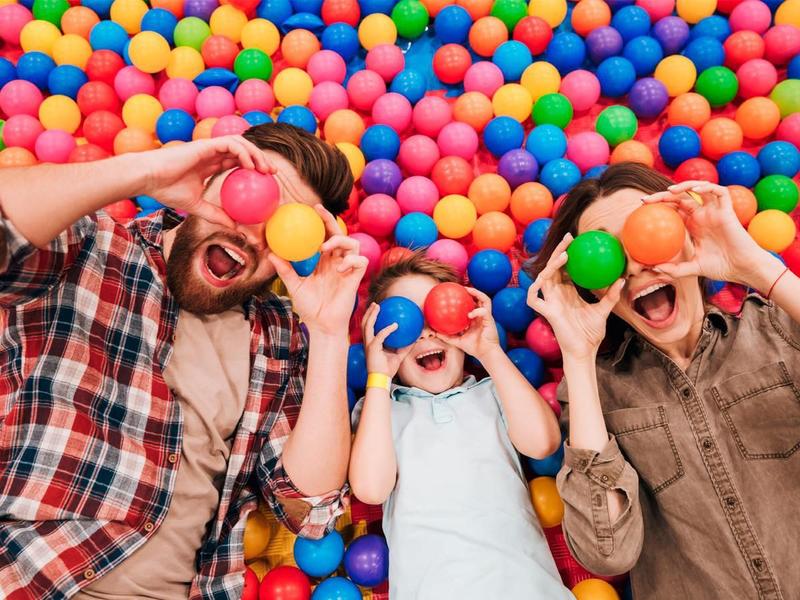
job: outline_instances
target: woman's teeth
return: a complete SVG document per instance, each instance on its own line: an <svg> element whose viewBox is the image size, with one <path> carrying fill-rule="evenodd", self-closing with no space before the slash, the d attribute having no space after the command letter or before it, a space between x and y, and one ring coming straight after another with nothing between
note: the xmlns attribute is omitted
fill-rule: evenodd
<svg viewBox="0 0 800 600"><path fill-rule="evenodd" d="M644 289L639 292L634 296L633 300L635 300L650 294L668 285L667 283L659 283L648 287Z"/></svg>

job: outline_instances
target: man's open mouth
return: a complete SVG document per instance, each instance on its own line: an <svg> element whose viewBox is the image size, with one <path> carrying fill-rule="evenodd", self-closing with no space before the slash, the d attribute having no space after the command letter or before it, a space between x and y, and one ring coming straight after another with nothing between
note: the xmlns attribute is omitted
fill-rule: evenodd
<svg viewBox="0 0 800 600"><path fill-rule="evenodd" d="M432 350L418 355L415 358L417 364L427 371L436 371L444 366L446 358L445 352L442 350Z"/></svg>
<svg viewBox="0 0 800 600"><path fill-rule="evenodd" d="M668 325L676 311L676 288L671 284L664 282L659 282L645 288L636 293L632 300L632 306L635 312L645 319L649 324L657 327Z"/></svg>
<svg viewBox="0 0 800 600"><path fill-rule="evenodd" d="M213 279L220 283L229 282L235 278L243 272L247 264L247 259L245 255L239 251L230 247L217 244L211 244L207 247L204 259L206 270Z"/></svg>

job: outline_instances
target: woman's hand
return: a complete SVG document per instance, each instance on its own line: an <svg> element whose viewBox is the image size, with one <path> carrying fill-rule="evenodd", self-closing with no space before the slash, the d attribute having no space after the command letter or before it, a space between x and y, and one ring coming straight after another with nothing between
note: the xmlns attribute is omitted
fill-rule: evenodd
<svg viewBox="0 0 800 600"><path fill-rule="evenodd" d="M593 360L600 345L605 336L607 318L619 300L624 283L624 279L617 280L597 303L591 304L586 302L581 298L572 282L567 281L562 270L567 261L566 249L574 238L568 232L554 251L545 267L529 288L527 301L528 305L545 318L553 329L565 358L588 359Z"/></svg>
<svg viewBox="0 0 800 600"><path fill-rule="evenodd" d="M396 375L403 360L407 357L415 344L396 350L385 349L384 344L386 338L398 328L398 323L393 323L382 329L376 335L374 331L375 325L380 309L378 304L372 303L367 309L362 320L362 333L368 373L382 373L392 378Z"/></svg>
<svg viewBox="0 0 800 600"><path fill-rule="evenodd" d="M470 326L463 333L456 335L448 335L437 333L437 337L458 348L482 362L487 354L499 348L499 338L496 325L491 312L491 299L485 294L473 288L467 287L468 292L476 301L477 307L467 315L471 321Z"/></svg>

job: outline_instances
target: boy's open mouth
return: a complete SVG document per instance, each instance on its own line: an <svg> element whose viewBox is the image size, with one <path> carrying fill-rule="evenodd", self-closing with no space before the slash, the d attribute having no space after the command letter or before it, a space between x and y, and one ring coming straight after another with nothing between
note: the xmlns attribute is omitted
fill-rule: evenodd
<svg viewBox="0 0 800 600"><path fill-rule="evenodd" d="M652 326L665 326L670 323L675 313L676 305L676 290L673 285L665 282L657 282L637 292L632 299L631 303L634 311L642 317Z"/></svg>
<svg viewBox="0 0 800 600"><path fill-rule="evenodd" d="M431 350L418 355L415 358L417 364L427 371L435 371L441 368L445 362L445 352L442 350Z"/></svg>

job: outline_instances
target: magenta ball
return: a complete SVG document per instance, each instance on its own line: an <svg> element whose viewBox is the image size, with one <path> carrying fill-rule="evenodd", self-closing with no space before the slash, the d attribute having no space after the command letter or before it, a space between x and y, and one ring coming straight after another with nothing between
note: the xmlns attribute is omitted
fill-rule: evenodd
<svg viewBox="0 0 800 600"><path fill-rule="evenodd" d="M747 0L734 7L729 16L729 24L733 32L744 30L754 31L757 33L762 34L766 32L770 25L772 16L769 6L765 3L759 0Z"/></svg>
<svg viewBox="0 0 800 600"><path fill-rule="evenodd" d="M765 33L763 37L765 45L765 58L774 64L779 65L783 65L790 61L795 55L800 54L800 28L787 24L783 24L774 26Z"/></svg>
<svg viewBox="0 0 800 600"><path fill-rule="evenodd" d="M237 115L225 115L217 120L212 127L211 134L212 137L220 137L230 135L241 135L252 126L243 118Z"/></svg>
<svg viewBox="0 0 800 600"><path fill-rule="evenodd" d="M233 114L236 110L234 96L226 89L219 86L210 86L199 92L196 101L196 108L197 114L200 119L211 117L220 117Z"/></svg>
<svg viewBox="0 0 800 600"><path fill-rule="evenodd" d="M19 45L21 28L34 18L30 10L21 4L14 4L8 4L0 7L0 39L9 44L14 45Z"/></svg>
<svg viewBox="0 0 800 600"><path fill-rule="evenodd" d="M41 91L32 83L26 80L19 80L9 81L0 91L0 110L7 116L21 115L38 116L38 110L43 98Z"/></svg>
<svg viewBox="0 0 800 600"><path fill-rule="evenodd" d="M537 317L531 322L526 331L526 342L529 348L539 356L546 362L557 362L561 357L561 351L553 331L549 324L541 317Z"/></svg>
<svg viewBox="0 0 800 600"><path fill-rule="evenodd" d="M270 84L265 81L258 79L250 79L243 82L237 87L234 98L236 106L239 112L243 114L255 110L259 110L267 113L271 112L275 105L275 98Z"/></svg>
<svg viewBox="0 0 800 600"><path fill-rule="evenodd" d="M432 180L427 177L421 176L413 176L404 180L397 189L396 196L397 202L403 215L414 212L420 212L432 216L434 208L440 197L438 189Z"/></svg>
<svg viewBox="0 0 800 600"><path fill-rule="evenodd" d="M415 128L418 132L431 137L436 137L444 126L452 121L453 117L452 108L449 102L443 98L436 96L428 96L423 98L414 106L413 113L413 123Z"/></svg>
<svg viewBox="0 0 800 600"><path fill-rule="evenodd" d="M376 237L383 238L391 235L397 222L401 216L401 212L397 203L392 197L385 194L373 194L363 199L358 209L358 220L361 231Z"/></svg>
<svg viewBox="0 0 800 600"><path fill-rule="evenodd" d="M175 109L181 109L191 114L195 114L195 104L198 91L194 83L186 79L179 78L165 80L158 93L158 98L164 110Z"/></svg>
<svg viewBox="0 0 800 600"><path fill-rule="evenodd" d="M402 50L397 46L393 44L380 44L369 50L366 56L365 63L366 69L376 72L388 83L405 67L405 60Z"/></svg>
<svg viewBox="0 0 800 600"><path fill-rule="evenodd" d="M411 122L412 112L412 108L408 99L402 95L397 93L389 92L378 98L372 108L372 116L374 123L387 125L393 129L398 133L404 132L409 126Z"/></svg>
<svg viewBox="0 0 800 600"><path fill-rule="evenodd" d="M114 89L120 99L121 102L125 102L128 98L138 94L145 94L155 96L155 82L152 76L139 70L133 66L127 66L119 70L115 76L114 81Z"/></svg>
<svg viewBox="0 0 800 600"><path fill-rule="evenodd" d="M571 103L574 111L579 112L587 110L593 106L599 99L601 92L600 82L594 74L585 70L577 70L569 73L561 80L560 91Z"/></svg>
<svg viewBox="0 0 800 600"><path fill-rule="evenodd" d="M468 124L461 122L451 122L444 126L437 137L437 142L442 156L448 156L452 155L459 156L468 161L472 160L477 152L479 145L478 133Z"/></svg>
<svg viewBox="0 0 800 600"><path fill-rule="evenodd" d="M278 207L280 192L274 177L251 169L236 168L224 180L220 189L220 199L223 210L234 220L242 224L251 225L265 222Z"/></svg>
<svg viewBox="0 0 800 600"><path fill-rule="evenodd" d="M435 164L440 159L440 152L439 147L436 142L427 136L417 134L409 137L401 143L397 160L398 164L410 175L420 175L425 176L429 175Z"/></svg>
<svg viewBox="0 0 800 600"><path fill-rule="evenodd" d="M776 139L789 142L800 148L800 113L794 113L784 118L781 122L776 131Z"/></svg>
<svg viewBox="0 0 800 600"><path fill-rule="evenodd" d="M671 15L675 6L675 0L636 0L636 5L644 9L650 17L650 21L654 23L664 17Z"/></svg>
<svg viewBox="0 0 800 600"><path fill-rule="evenodd" d="M60 163L67 163L72 150L76 147L76 141L73 136L66 132L61 130L48 130L41 133L37 138L34 146L37 159L41 162Z"/></svg>
<svg viewBox="0 0 800 600"><path fill-rule="evenodd" d="M454 268L459 275L463 275L466 271L469 260L469 256L467 251L463 244L455 240L449 239L438 239L425 251L428 258L447 264Z"/></svg>
<svg viewBox="0 0 800 600"><path fill-rule="evenodd" d="M315 86L312 90L309 99L308 107L312 110L319 120L323 121L333 112L340 109L347 109L349 102L347 91L339 83L331 81L323 81Z"/></svg>
<svg viewBox="0 0 800 600"><path fill-rule="evenodd" d="M590 131L586 131L571 136L568 141L566 158L575 163L583 173L595 166L607 164L610 156L610 151L608 143L604 137L597 133Z"/></svg>
<svg viewBox="0 0 800 600"><path fill-rule="evenodd" d="M554 382L549 382L542 385L538 390L539 393L545 401L551 408L554 412L557 418L559 418L562 410L557 398L557 393L558 383Z"/></svg>
<svg viewBox="0 0 800 600"><path fill-rule="evenodd" d="M32 152L35 152L35 141L44 130L40 122L33 116L26 114L16 114L7 119L3 128L3 142L8 147L16 146L25 148Z"/></svg>
<svg viewBox="0 0 800 600"><path fill-rule="evenodd" d="M307 64L306 70L315 85L325 81L330 81L341 84L344 80L346 76L346 65L344 59L337 53L331 50L324 49L312 55Z"/></svg>
<svg viewBox="0 0 800 600"><path fill-rule="evenodd" d="M467 70L465 74L463 83L465 92L475 91L480 92L490 98L504 83L504 78L501 69L493 63L488 61L479 61L471 65Z"/></svg>
<svg viewBox="0 0 800 600"><path fill-rule="evenodd" d="M386 84L382 77L376 72L367 70L362 70L354 73L348 81L346 88L351 105L358 110L367 111L371 110L376 100L386 93Z"/></svg>
<svg viewBox="0 0 800 600"><path fill-rule="evenodd" d="M740 66L736 73L739 84L739 94L742 98L746 99L758 96L767 96L776 84L778 80L778 73L774 65L765 59L755 58L747 61Z"/></svg>
<svg viewBox="0 0 800 600"><path fill-rule="evenodd" d="M381 250L377 241L370 235L366 233L358 232L348 236L359 242L359 254L368 259L368 265L366 273L368 276L376 272L380 265Z"/></svg>

